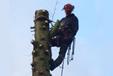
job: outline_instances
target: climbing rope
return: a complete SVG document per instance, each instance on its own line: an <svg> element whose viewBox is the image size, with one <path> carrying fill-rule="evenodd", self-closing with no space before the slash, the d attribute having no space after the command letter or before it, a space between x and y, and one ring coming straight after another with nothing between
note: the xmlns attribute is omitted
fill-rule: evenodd
<svg viewBox="0 0 113 76"><path fill-rule="evenodd" d="M56 12L57 7L59 0L56 0L56 1L53 12L52 17L52 18L51 22L52 20L51 25L50 27L54 27L53 26L52 22L55 23L54 20L53 22L54 16Z"/></svg>
<svg viewBox="0 0 113 76"><path fill-rule="evenodd" d="M70 57L71 47L71 43L68 48L67 59L67 65L69 65L69 62L73 60L74 58L73 59L74 55L75 45L76 38L74 36L73 41L72 50L71 59ZM61 68L61 76L63 76L64 64L64 60L63 60Z"/></svg>
<svg viewBox="0 0 113 76"><path fill-rule="evenodd" d="M52 17L52 21L56 12L57 6L59 2L59 0L56 0L56 5L55 3L54 11Z"/></svg>
<svg viewBox="0 0 113 76"><path fill-rule="evenodd" d="M64 59L61 67L61 76L63 76L64 64Z"/></svg>

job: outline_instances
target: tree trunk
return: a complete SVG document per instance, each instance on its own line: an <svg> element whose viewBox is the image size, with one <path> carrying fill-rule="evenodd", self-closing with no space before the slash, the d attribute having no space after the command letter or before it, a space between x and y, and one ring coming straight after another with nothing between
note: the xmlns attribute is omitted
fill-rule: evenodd
<svg viewBox="0 0 113 76"><path fill-rule="evenodd" d="M51 51L49 44L49 23L48 18L49 20L49 15L47 10L37 10L35 13L35 18L34 22L35 24L34 29L35 33L34 38L36 39L32 41L33 47L34 45L33 49L34 48L32 53L33 57L32 68L32 76L50 76L49 64L50 56L50 49Z"/></svg>

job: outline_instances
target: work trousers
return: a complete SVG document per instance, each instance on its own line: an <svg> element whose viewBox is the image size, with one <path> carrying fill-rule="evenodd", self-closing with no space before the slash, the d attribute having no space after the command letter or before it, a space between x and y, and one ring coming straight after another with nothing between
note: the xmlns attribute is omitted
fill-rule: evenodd
<svg viewBox="0 0 113 76"><path fill-rule="evenodd" d="M65 55L69 46L71 45L72 39L70 39L62 41L62 44L61 42L59 46L60 48L58 57L54 60L52 60L52 62L50 64L51 68L50 66L50 69L53 70L60 65L63 61L65 57ZM55 41L51 43L53 43L53 46L55 46L55 43L57 47L57 43L54 42L56 42L55 39L52 41ZM57 38L56 40L58 40Z"/></svg>

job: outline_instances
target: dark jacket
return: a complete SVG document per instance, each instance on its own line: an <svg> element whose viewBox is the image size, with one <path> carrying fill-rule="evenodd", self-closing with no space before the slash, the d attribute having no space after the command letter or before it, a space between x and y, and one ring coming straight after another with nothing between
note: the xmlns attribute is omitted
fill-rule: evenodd
<svg viewBox="0 0 113 76"><path fill-rule="evenodd" d="M73 14L71 14L67 16L62 19L61 18L60 24L62 25L58 28L61 30L63 39L66 40L67 40L74 37L76 34L79 28L78 22L78 18Z"/></svg>

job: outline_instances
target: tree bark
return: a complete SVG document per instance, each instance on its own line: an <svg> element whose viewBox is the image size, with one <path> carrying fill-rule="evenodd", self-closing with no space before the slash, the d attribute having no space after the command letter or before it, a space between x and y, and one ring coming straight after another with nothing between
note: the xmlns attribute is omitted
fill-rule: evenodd
<svg viewBox="0 0 113 76"><path fill-rule="evenodd" d="M32 76L50 76L49 64L50 56L50 52L51 50L49 44L49 23L48 18L49 20L49 15L47 10L38 10L35 12L35 16L34 25L35 23L34 29L35 33L34 38L36 39L32 41L33 47L34 48L32 52L33 57L32 66Z"/></svg>

